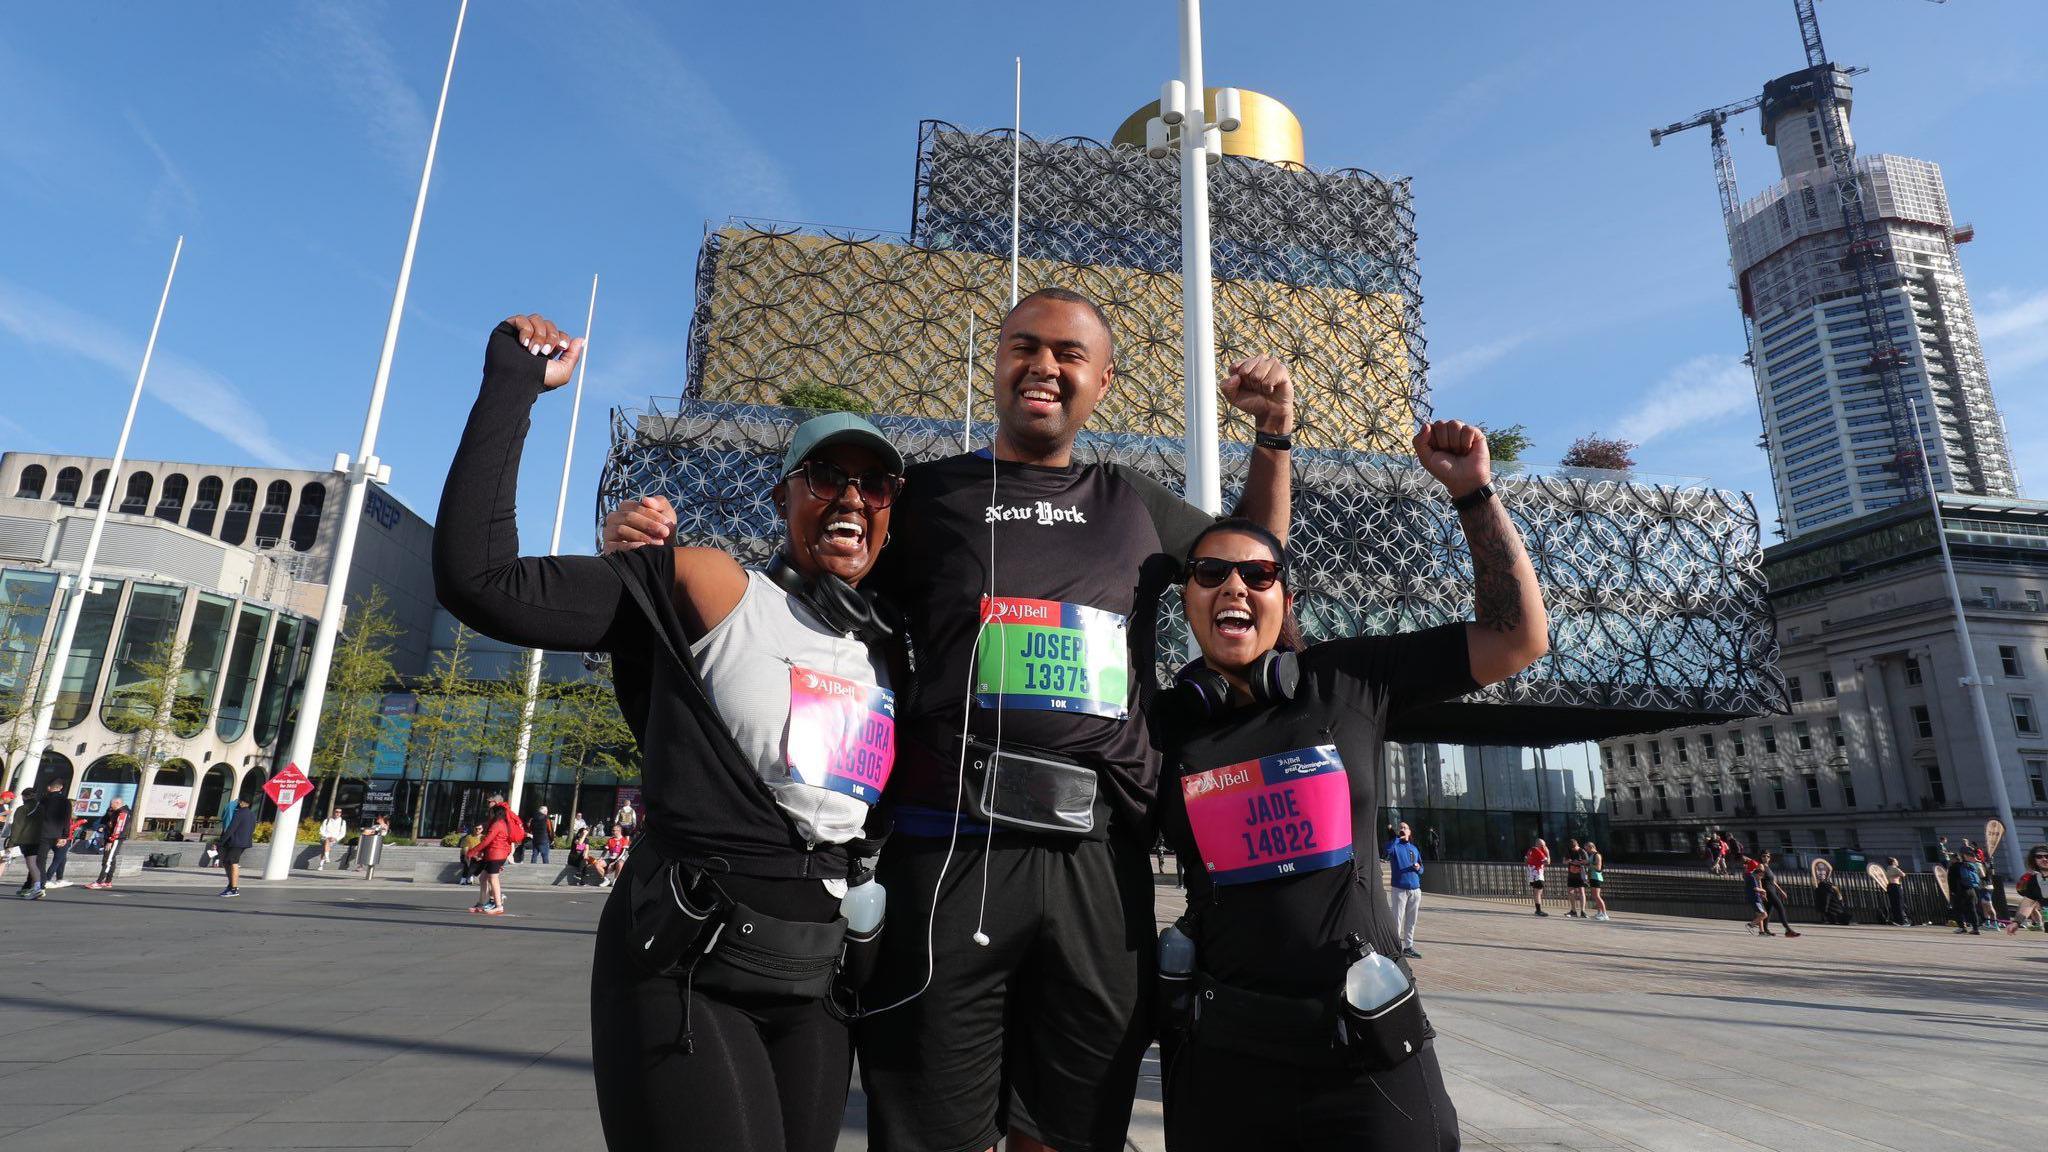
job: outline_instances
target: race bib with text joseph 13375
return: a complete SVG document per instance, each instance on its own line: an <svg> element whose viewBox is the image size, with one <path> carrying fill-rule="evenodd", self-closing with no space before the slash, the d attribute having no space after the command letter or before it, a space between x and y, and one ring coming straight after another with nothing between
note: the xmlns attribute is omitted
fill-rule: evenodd
<svg viewBox="0 0 2048 1152"><path fill-rule="evenodd" d="M976 655L975 700L980 707L1062 711L1122 719L1128 714L1129 668L1126 617L1080 604L1024 598L983 596L981 621L985 626Z"/></svg>
<svg viewBox="0 0 2048 1152"><path fill-rule="evenodd" d="M1260 758L1185 776L1180 780L1188 819L1209 878L1218 885L1237 884L1315 871L1351 861L1353 855L1350 787L1343 764L1334 745L1322 745Z"/></svg>

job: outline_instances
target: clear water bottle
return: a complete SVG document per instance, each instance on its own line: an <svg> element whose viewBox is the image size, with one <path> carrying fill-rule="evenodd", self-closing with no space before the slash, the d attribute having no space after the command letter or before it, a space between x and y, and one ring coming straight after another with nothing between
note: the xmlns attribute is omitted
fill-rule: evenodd
<svg viewBox="0 0 2048 1152"><path fill-rule="evenodd" d="M1348 969L1345 982L1345 999L1354 1010L1370 1015L1394 1001L1407 992L1410 986L1408 978L1396 963L1381 955L1368 944L1363 946L1365 951Z"/></svg>
<svg viewBox="0 0 2048 1152"><path fill-rule="evenodd" d="M1162 976L1184 979L1191 975L1194 967L1196 951L1195 943L1183 930L1179 920L1161 932L1158 943L1158 969Z"/></svg>
<svg viewBox="0 0 2048 1152"><path fill-rule="evenodd" d="M871 874L861 883L850 888L842 899L839 914L847 921L849 933L863 936L873 931L882 922L886 906L886 890Z"/></svg>

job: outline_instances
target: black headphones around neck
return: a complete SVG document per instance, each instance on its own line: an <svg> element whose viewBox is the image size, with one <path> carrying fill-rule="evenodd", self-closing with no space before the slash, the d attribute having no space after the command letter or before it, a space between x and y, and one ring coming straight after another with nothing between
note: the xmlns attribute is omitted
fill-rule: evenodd
<svg viewBox="0 0 2048 1152"><path fill-rule="evenodd" d="M1295 697L1300 682L1300 668L1297 654L1290 650L1276 648L1268 651L1256 659L1246 671L1246 679L1255 705L1264 706L1288 702ZM1220 715L1228 708L1231 697L1231 686L1223 674L1209 667L1204 660L1197 659L1182 668L1177 675L1178 691L1197 705L1204 716L1213 718Z"/></svg>
<svg viewBox="0 0 2048 1152"><path fill-rule="evenodd" d="M809 578L796 569L783 552L778 552L767 561L766 574L782 588L812 610L827 626L839 632L850 634L865 643L879 642L893 637L897 630L889 612L873 594L856 588L834 574L824 572Z"/></svg>

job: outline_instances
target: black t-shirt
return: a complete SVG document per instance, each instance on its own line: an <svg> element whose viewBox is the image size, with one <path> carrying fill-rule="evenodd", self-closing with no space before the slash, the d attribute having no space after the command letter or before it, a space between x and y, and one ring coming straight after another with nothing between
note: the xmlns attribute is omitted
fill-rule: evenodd
<svg viewBox="0 0 2048 1152"><path fill-rule="evenodd" d="M892 518L892 537L869 583L903 611L918 659L914 691L899 694L897 763L887 789L890 801L951 812L956 803L963 707L968 730L981 740L1054 751L1095 766L1122 816L1141 822L1157 782L1157 760L1147 735L1143 704L1152 695L1157 590L1210 517L1141 474L1110 463L1052 468L998 461L976 452L911 466ZM1020 614L982 631L983 598L991 591Z"/></svg>
<svg viewBox="0 0 2048 1152"><path fill-rule="evenodd" d="M1339 985L1349 961L1346 938L1355 932L1386 956L1399 957L1399 938L1389 917L1373 846L1379 798L1376 790L1386 741L1402 739L1402 717L1409 709L1475 691L1464 623L1415 632L1333 641L1311 646L1300 654L1302 678L1295 699L1279 706L1240 708L1214 719L1189 714L1183 694L1164 695L1155 711L1156 730L1166 735L1166 778L1158 793L1161 828L1181 859L1202 862L1187 872L1200 968L1225 984L1282 995L1320 995ZM1189 792L1198 804L1222 802L1229 827L1217 851L1205 853L1190 822ZM1351 843L1344 846L1314 824L1348 801ZM1336 789L1317 802L1296 785ZM1324 765L1317 781L1285 774ZM1352 851L1352 863L1325 863L1345 846ZM1258 788L1259 778L1289 782ZM1329 766L1333 751L1342 775Z"/></svg>
<svg viewBox="0 0 2048 1152"><path fill-rule="evenodd" d="M1586 871L1589 857L1583 849L1566 853L1565 859L1569 875L1583 876Z"/></svg>

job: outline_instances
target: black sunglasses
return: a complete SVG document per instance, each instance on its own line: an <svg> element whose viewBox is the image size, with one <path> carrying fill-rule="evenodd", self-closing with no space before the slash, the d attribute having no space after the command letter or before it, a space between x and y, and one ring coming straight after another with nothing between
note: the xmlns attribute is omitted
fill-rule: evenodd
<svg viewBox="0 0 2048 1152"><path fill-rule="evenodd" d="M900 493L904 483L903 476L879 470L867 472L855 477L839 466L824 460L806 460L784 477L802 475L812 495L822 501L831 502L839 499L849 483L855 484L864 502L872 508L888 508Z"/></svg>
<svg viewBox="0 0 2048 1152"><path fill-rule="evenodd" d="M1271 560L1256 559L1233 561L1212 557L1199 557L1188 561L1187 577L1205 588L1218 588L1227 582L1232 572L1236 572L1247 588L1252 591L1263 591L1282 579L1283 573L1279 563Z"/></svg>

